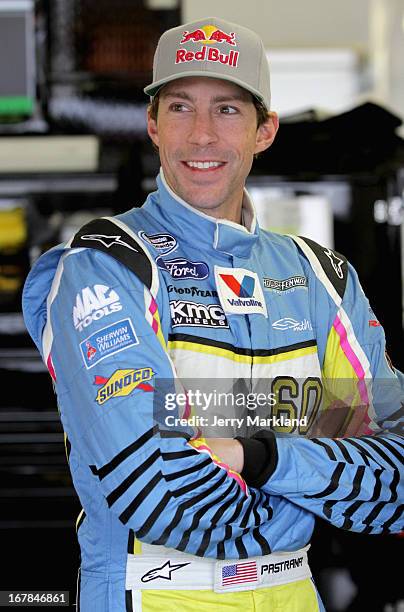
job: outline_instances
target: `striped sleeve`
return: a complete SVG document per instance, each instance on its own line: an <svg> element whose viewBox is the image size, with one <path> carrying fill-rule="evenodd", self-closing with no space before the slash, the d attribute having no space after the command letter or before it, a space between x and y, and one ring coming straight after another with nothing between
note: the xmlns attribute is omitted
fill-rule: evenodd
<svg viewBox="0 0 404 612"><path fill-rule="evenodd" d="M372 534L398 532L404 529L404 483L403 479L404 447L404 437L393 434L383 434L376 436L366 436L341 439L329 439L277 438L278 461L275 471L263 486L263 490L272 494L281 495L338 527L364 533Z"/></svg>

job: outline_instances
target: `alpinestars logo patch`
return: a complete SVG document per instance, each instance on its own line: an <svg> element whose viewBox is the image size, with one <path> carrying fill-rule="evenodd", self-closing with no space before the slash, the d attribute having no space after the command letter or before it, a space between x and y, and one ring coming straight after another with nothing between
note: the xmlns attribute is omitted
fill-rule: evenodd
<svg viewBox="0 0 404 612"><path fill-rule="evenodd" d="M92 234L86 235L81 236L81 240L90 241L97 241L104 245L108 249L115 245L119 245L129 249L133 251L138 252L138 250L122 240L120 235L111 236L99 234Z"/></svg>
<svg viewBox="0 0 404 612"><path fill-rule="evenodd" d="M172 572L176 571L190 564L190 563L171 564L171 560L169 560L158 568L154 568L150 570L142 576L141 581L145 583L155 580L159 578L171 581L171 576Z"/></svg>
<svg viewBox="0 0 404 612"><path fill-rule="evenodd" d="M342 268L342 264L345 262L332 251L329 249L325 249L327 250L324 250L325 255L329 258L333 268L338 278L343 279L344 276Z"/></svg>

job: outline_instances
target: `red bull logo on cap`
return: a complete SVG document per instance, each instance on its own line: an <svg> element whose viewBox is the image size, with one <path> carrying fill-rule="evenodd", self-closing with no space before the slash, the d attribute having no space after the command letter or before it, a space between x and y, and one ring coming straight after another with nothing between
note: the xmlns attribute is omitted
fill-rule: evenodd
<svg viewBox="0 0 404 612"><path fill-rule="evenodd" d="M235 32L228 34L212 25L207 25L193 31L184 31L182 41L181 39L180 44L184 44L188 42L200 42L204 44L226 43L233 46L236 46Z"/></svg>
<svg viewBox="0 0 404 612"><path fill-rule="evenodd" d="M207 47L210 45L224 43L232 46L236 46L236 39L234 31L229 34L212 25L207 25L192 31L184 31L180 44L185 44L190 42L195 43L201 43L202 46L199 51L191 51L184 49L177 49L175 64L186 62L197 61L207 61L218 62L233 67L237 67L239 52L232 50L228 54L220 52L216 47Z"/></svg>

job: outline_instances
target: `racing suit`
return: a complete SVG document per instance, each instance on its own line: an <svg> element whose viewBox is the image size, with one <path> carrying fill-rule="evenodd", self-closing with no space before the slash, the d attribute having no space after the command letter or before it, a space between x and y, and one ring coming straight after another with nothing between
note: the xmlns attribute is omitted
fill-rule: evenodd
<svg viewBox="0 0 404 612"><path fill-rule="evenodd" d="M84 611L165 610L221 609L322 610L308 569L306 553L316 515L340 527L374 534L401 530L403 489L401 477L403 439L397 433L401 421L402 375L387 364L383 329L371 311L353 269L343 257L308 240L277 235L260 229L246 191L243 202L243 226L199 213L171 192L161 172L157 189L140 209L86 224L69 243L51 249L35 263L24 288L23 307L26 324L54 380L62 423L66 434L71 474L83 508L76 523L81 550L80 605ZM272 407L272 417L291 416L265 432L244 431L245 468L241 476L222 463L192 427L162 427L158 381L163 380L163 389L177 390L179 382L197 378L211 381L220 378L236 385L243 381L251 391L256 380L267 381L277 401ZM342 409L335 409L336 382L347 379L356 389ZM171 415L191 417L190 406L176 407ZM320 401L327 380L330 399ZM380 389L368 383L375 380L389 383Z"/></svg>

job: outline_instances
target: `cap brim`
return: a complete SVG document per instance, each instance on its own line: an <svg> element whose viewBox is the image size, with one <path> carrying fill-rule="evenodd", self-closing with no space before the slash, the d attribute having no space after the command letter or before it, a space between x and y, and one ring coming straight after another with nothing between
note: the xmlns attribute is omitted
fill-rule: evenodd
<svg viewBox="0 0 404 612"><path fill-rule="evenodd" d="M263 104L268 111L270 111L268 105L259 92L255 89L247 85L240 80L234 77L230 77L226 74L214 73L214 74L199 70L192 71L185 71L154 82L144 88L143 92L153 98L161 88L168 83L182 78L199 76L209 78L223 80L233 83L248 91Z"/></svg>

